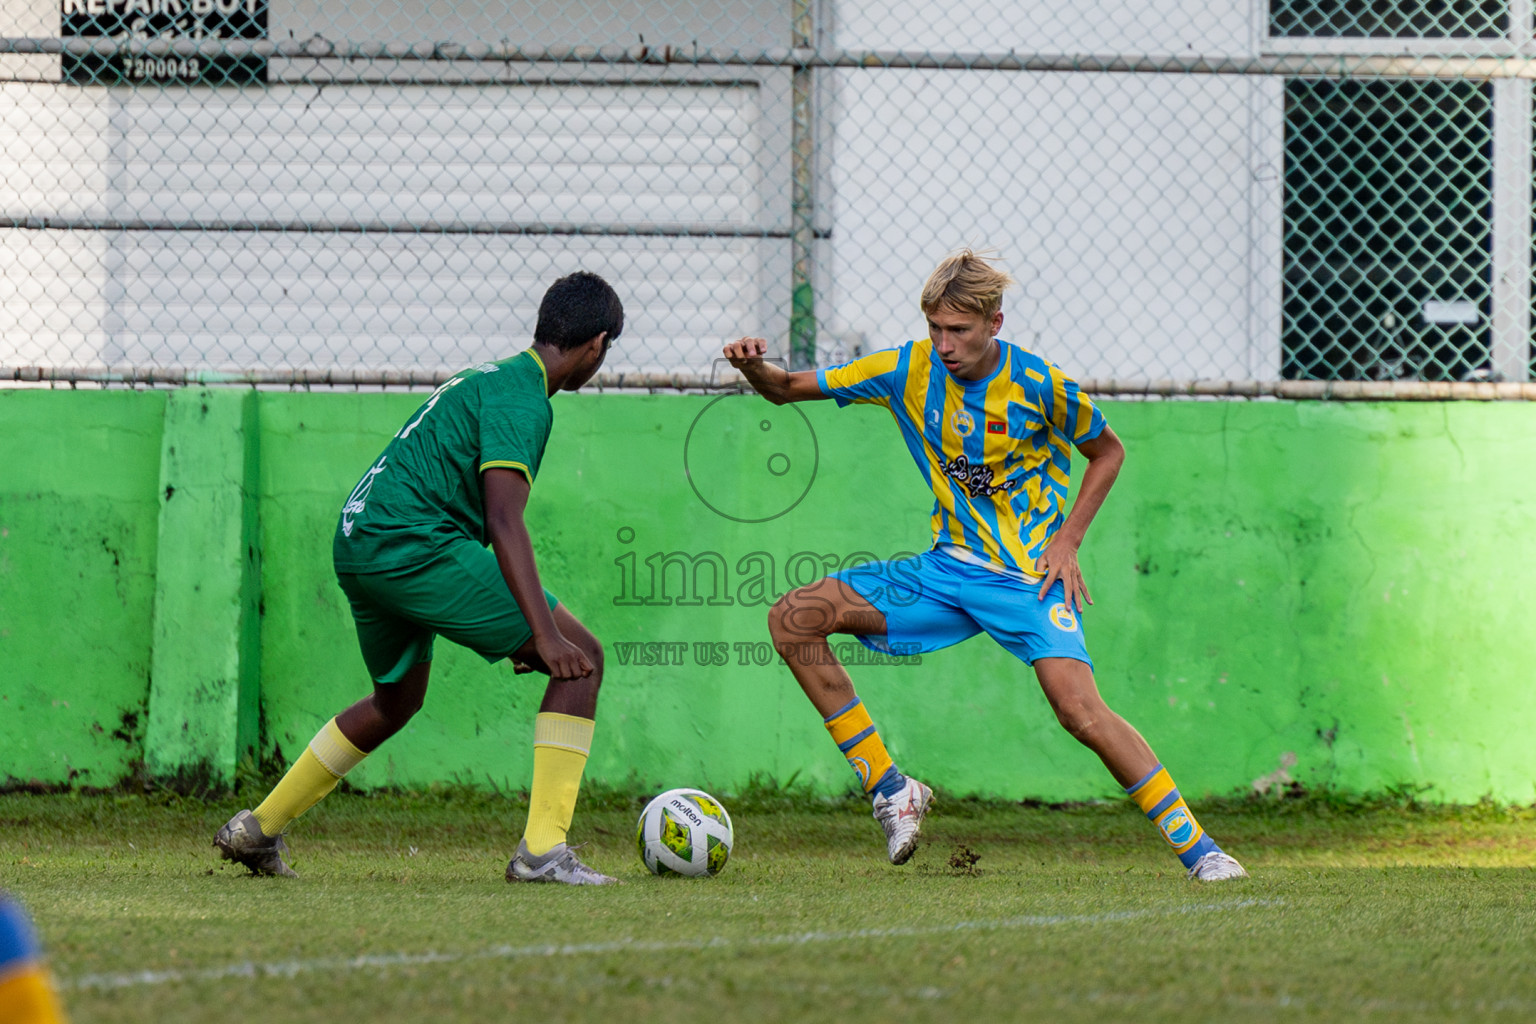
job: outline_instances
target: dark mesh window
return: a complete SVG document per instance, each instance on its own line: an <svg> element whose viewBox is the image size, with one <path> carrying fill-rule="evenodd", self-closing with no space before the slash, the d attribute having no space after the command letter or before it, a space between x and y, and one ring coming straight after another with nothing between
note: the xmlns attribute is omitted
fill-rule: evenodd
<svg viewBox="0 0 1536 1024"><path fill-rule="evenodd" d="M1531 314L1530 323L1532 334L1528 356L1528 380L1536 381L1536 205L1533 205L1531 224L1532 242L1532 282L1530 294L1531 302ZM1533 104L1533 124L1532 139L1536 143L1536 104ZM1536 170L1536 148L1533 148L1532 168ZM1536 181L1533 181L1533 203L1536 203Z"/></svg>
<svg viewBox="0 0 1536 1024"><path fill-rule="evenodd" d="M1508 0L1270 0L1270 36L1275 37L1298 37L1423 38L1433 37L1482 38L1503 36L1508 30Z"/></svg>
<svg viewBox="0 0 1536 1024"><path fill-rule="evenodd" d="M1283 377L1290 379L1397 379L1456 380L1488 365L1491 294L1491 87L1488 83L1296 80L1287 82L1285 110L1284 276L1282 337Z"/></svg>

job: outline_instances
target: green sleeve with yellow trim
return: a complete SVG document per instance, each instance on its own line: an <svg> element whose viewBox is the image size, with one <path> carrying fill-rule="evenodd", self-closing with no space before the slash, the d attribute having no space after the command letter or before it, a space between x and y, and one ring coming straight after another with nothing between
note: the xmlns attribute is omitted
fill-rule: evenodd
<svg viewBox="0 0 1536 1024"><path fill-rule="evenodd" d="M521 472L531 484L536 477L552 427L553 419L548 401L543 395L538 396L541 401L524 401L514 392L488 396L482 411L480 422L480 449L478 470L482 473L489 468L507 468Z"/></svg>

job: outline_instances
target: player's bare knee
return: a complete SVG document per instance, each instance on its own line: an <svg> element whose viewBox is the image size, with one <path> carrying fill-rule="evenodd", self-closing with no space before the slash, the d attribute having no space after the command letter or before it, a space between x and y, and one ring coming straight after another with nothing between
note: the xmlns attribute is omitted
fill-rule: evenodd
<svg viewBox="0 0 1536 1024"><path fill-rule="evenodd" d="M392 688L386 691L382 690L375 692L373 703L378 712L393 728L397 729L408 723L421 708L424 702L424 692L405 691Z"/></svg>
<svg viewBox="0 0 1536 1024"><path fill-rule="evenodd" d="M1064 701L1053 705L1059 722L1066 731L1080 742L1090 746L1102 722L1101 716L1096 713L1096 709L1086 703L1078 701Z"/></svg>
<svg viewBox="0 0 1536 1024"><path fill-rule="evenodd" d="M770 634L776 642L787 638L787 626L789 615L789 607L788 602L790 595L786 594L773 604L770 608L767 615L767 623Z"/></svg>
<svg viewBox="0 0 1536 1024"><path fill-rule="evenodd" d="M602 643L594 637L589 635L581 644L581 648L593 667L592 679L600 684L604 666L604 649Z"/></svg>
<svg viewBox="0 0 1536 1024"><path fill-rule="evenodd" d="M787 593L770 608L768 619L769 630L776 644L824 639L836 629L835 613L830 604L824 600L806 595L807 588L798 588Z"/></svg>

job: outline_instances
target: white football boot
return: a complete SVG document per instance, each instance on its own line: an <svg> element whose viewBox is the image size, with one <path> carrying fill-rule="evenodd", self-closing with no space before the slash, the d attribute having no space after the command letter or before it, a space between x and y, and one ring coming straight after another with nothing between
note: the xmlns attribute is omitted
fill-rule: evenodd
<svg viewBox="0 0 1536 1024"><path fill-rule="evenodd" d="M912 855L916 848L921 825L933 801L932 790L924 784L907 776L904 786L891 798L876 795L873 801L873 816L881 825L887 837L890 863L897 865L904 864Z"/></svg>
<svg viewBox="0 0 1536 1024"><path fill-rule="evenodd" d="M221 828L215 837L214 844L220 851L223 859L235 861L245 866L254 874L298 878L297 874L282 860L286 845L281 835L267 837L251 810L242 810Z"/></svg>
<svg viewBox="0 0 1536 1024"><path fill-rule="evenodd" d="M564 843L560 843L544 854L536 857L529 852L525 841L521 841L506 870L506 881L511 882L551 882L575 885L606 885L619 883L619 879L602 874L581 862L571 847Z"/></svg>
<svg viewBox="0 0 1536 1024"><path fill-rule="evenodd" d="M1219 850L1213 850L1200 858L1189 870L1188 875L1190 879L1202 882L1213 882L1248 877L1248 873L1234 858Z"/></svg>

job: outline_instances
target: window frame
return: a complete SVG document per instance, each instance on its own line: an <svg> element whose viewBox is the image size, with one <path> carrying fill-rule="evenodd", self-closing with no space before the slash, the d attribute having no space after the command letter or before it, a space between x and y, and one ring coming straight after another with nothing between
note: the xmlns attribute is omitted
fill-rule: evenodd
<svg viewBox="0 0 1536 1024"><path fill-rule="evenodd" d="M1520 282L1529 278L1529 256L1531 244L1531 213L1529 184L1520 192L1521 182L1529 179L1530 160L1521 167L1499 172L1500 158L1509 166L1509 147L1523 144L1509 124L1517 117L1530 118L1531 83L1521 79L1482 81L1488 87L1487 130L1489 147L1488 194L1486 315L1478 317L1476 332L1484 346L1481 364L1504 379L1525 379L1514 365L1523 339L1529 336L1528 291L1521 291ZM1282 379L1311 379L1353 381L1377 379L1348 365L1329 362L1326 375L1287 375L1288 353L1284 318L1288 307L1286 277L1290 264L1287 245L1281 244L1277 254L1280 259L1278 373ZM1285 77L1286 86L1297 80L1319 80L1339 84L1350 81L1352 76L1306 75ZM1280 201L1283 211L1291 194L1291 180L1282 163ZM1290 137L1284 116L1279 132L1281 149L1288 149ZM1477 377L1415 376L1402 379L1431 380L1471 380ZM1402 85L1427 85L1431 80L1398 81ZM1466 357L1467 349L1459 348L1457 357ZM1524 135L1524 145L1529 145L1530 134ZM1473 373L1484 367L1474 364Z"/></svg>
<svg viewBox="0 0 1536 1024"><path fill-rule="evenodd" d="M1270 34L1270 12L1272 0L1251 0L1255 27L1255 50L1262 55L1286 55L1303 54L1379 56L1476 56L1509 57L1536 56L1536 22L1533 18L1536 0L1507 0L1510 27L1503 37L1351 37L1329 36L1274 36Z"/></svg>

